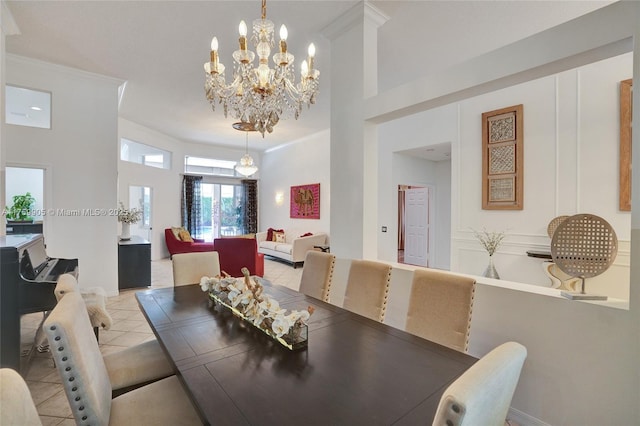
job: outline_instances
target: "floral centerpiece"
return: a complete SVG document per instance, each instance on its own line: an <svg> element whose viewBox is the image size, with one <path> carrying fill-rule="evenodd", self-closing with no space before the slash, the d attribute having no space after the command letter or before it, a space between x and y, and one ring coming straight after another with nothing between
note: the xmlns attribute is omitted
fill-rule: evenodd
<svg viewBox="0 0 640 426"><path fill-rule="evenodd" d="M493 256L506 236L505 232L489 232L484 227L482 231L472 230L474 235L479 241L485 249L489 255L489 264L484 273L485 277L500 279L499 275L493 264Z"/></svg>
<svg viewBox="0 0 640 426"><path fill-rule="evenodd" d="M122 233L120 237L121 240L130 240L130 224L135 224L141 219L142 215L142 209L133 208L128 210L121 201L118 210L118 221L122 223Z"/></svg>
<svg viewBox="0 0 640 426"><path fill-rule="evenodd" d="M311 305L306 310L289 312L285 309L280 307L278 301L270 296L263 293L263 287L256 277L251 278L247 268L242 268L244 278L235 278L228 276L202 277L200 284L203 291L208 293L213 302L228 308L234 313L275 339L284 346L292 350L307 347L307 321L314 310Z"/></svg>

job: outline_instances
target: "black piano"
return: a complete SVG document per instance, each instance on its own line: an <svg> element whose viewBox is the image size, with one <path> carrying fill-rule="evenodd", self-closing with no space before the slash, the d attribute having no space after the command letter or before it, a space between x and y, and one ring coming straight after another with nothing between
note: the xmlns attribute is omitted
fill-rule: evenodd
<svg viewBox="0 0 640 426"><path fill-rule="evenodd" d="M77 278L78 268L78 259L63 259L51 258L47 256L43 235L39 234L14 235L0 236L0 367L9 367L19 371L24 371L29 360L23 361L21 366L20 315L37 312L49 312L56 304L54 290L59 276L65 273L73 273Z"/></svg>

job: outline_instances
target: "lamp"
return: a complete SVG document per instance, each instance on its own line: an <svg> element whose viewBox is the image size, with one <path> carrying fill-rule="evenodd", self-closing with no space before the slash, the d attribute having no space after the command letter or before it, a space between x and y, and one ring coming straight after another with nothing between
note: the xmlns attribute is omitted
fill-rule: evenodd
<svg viewBox="0 0 640 426"><path fill-rule="evenodd" d="M222 104L225 118L230 110L233 117L250 124L264 136L265 132L271 133L280 119L293 115L297 120L304 105L314 104L318 88L319 71L314 68L315 46L310 43L307 60L302 61L300 82L295 84L294 57L287 50L288 31L284 24L280 29L279 52L273 55L274 69L269 67L269 56L274 43L274 23L266 18L266 0L262 0L262 17L253 21L253 31L251 39L255 45L259 63L256 69L253 63L256 54L247 49L247 27L245 22L241 21L239 27L239 49L233 53L234 62L233 81L227 85L224 72L226 67L219 61L217 37L213 37L211 44L210 61L203 64L206 73L205 84L205 95L215 112L216 103Z"/></svg>
<svg viewBox="0 0 640 426"><path fill-rule="evenodd" d="M253 158L249 155L248 150L248 139L249 129L245 129L246 139L246 151L240 160L239 164L235 166L235 170L240 174L247 177L256 173L258 169L254 164ZM236 127L237 122L234 126Z"/></svg>

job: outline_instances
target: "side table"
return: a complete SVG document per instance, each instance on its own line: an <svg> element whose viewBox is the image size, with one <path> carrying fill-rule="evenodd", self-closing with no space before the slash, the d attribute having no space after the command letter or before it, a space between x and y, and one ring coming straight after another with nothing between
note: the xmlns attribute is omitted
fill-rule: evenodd
<svg viewBox="0 0 640 426"><path fill-rule="evenodd" d="M151 285L151 243L148 241L138 236L132 236L130 240L119 240L118 245L118 288L122 289L140 287L146 287Z"/></svg>

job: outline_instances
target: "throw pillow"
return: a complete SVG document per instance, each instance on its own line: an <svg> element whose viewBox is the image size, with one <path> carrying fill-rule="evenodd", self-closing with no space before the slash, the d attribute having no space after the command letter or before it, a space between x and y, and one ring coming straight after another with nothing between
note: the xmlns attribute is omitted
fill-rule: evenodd
<svg viewBox="0 0 640 426"><path fill-rule="evenodd" d="M304 234L299 237L305 237L314 235L310 232L308 232Z"/></svg>
<svg viewBox="0 0 640 426"><path fill-rule="evenodd" d="M180 240L179 232L185 228L181 227L171 227L171 230L173 234L176 239Z"/></svg>
<svg viewBox="0 0 640 426"><path fill-rule="evenodd" d="M194 242L194 241L189 232L185 229L181 229L179 233L179 238L181 241L188 242Z"/></svg>
<svg viewBox="0 0 640 426"><path fill-rule="evenodd" d="M273 228L268 228L267 232L266 241L273 241Z"/></svg>
<svg viewBox="0 0 640 426"><path fill-rule="evenodd" d="M284 232L278 232L274 231L274 236L275 242L280 243L285 243L286 241Z"/></svg>
<svg viewBox="0 0 640 426"><path fill-rule="evenodd" d="M269 234L268 232L267 236L267 241L276 241L275 236L276 233L284 233L284 230L282 229L276 229L270 228L272 232L272 234L271 232L272 238L270 239L268 238Z"/></svg>

